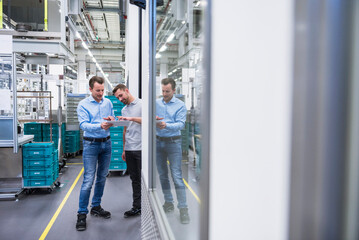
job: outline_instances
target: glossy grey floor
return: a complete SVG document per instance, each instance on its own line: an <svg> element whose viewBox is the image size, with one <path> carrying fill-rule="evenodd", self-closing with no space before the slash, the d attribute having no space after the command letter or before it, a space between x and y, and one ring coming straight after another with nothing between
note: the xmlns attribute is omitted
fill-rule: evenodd
<svg viewBox="0 0 359 240"><path fill-rule="evenodd" d="M184 160L182 162L182 174L183 178L193 191L190 191L186 186L186 197L187 201L190 220L190 224L180 224L180 215L179 211L177 207L177 200L176 196L175 189L172 179L170 180L172 194L174 198L174 202L175 208L173 212L167 213L165 215L172 232L176 240L194 240L199 239L200 219L200 205L199 201L195 198L194 194L199 195L199 179L196 178L201 174L196 173L196 168L193 167L193 154L191 150L188 157L188 161ZM157 187L157 189L154 194L158 194L158 198L161 202L161 206L158 206L161 208L164 201L163 194L161 190L159 177L157 171L155 172Z"/></svg>
<svg viewBox="0 0 359 240"><path fill-rule="evenodd" d="M122 176L116 172L112 172L107 179L104 195L102 201L103 208L111 212L112 216L109 220L91 216L89 213L87 219L87 230L79 233L75 228L79 194L82 181L82 175L80 178L49 231L45 238L50 240L65 239L70 239L74 240L81 239L95 240L110 239L129 239L133 240L140 239L141 217L127 218L123 218L123 213L131 208L132 196L131 182L128 175ZM50 194L42 190L37 190L29 195L22 194L18 201L0 201L0 238L5 240L20 239L39 239L43 234L50 221L61 204L76 178L79 174L82 168L82 164L70 164L63 168L59 179L62 185L60 188L56 188ZM67 161L70 163L81 163L81 156Z"/></svg>

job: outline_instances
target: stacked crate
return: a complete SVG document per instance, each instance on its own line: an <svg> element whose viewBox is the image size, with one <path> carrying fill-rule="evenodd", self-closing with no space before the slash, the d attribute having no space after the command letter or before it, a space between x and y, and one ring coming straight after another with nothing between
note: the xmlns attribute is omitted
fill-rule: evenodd
<svg viewBox="0 0 359 240"><path fill-rule="evenodd" d="M77 112L77 107L80 101L87 97L89 95L83 94L69 94L71 93L67 94L66 103L66 119L67 125L66 130L70 131L79 130L80 130L80 150L84 149L83 148L83 132L79 127L78 117Z"/></svg>
<svg viewBox="0 0 359 240"><path fill-rule="evenodd" d="M42 125L41 123L31 122L29 123L25 123L24 126L24 135L34 135L34 142L42 142Z"/></svg>
<svg viewBox="0 0 359 240"><path fill-rule="evenodd" d="M34 139L33 142L50 142L50 124L48 123L40 123L33 122L29 123L25 123L24 126L24 134L27 135L34 135ZM59 132L59 128L57 123L53 123L52 126L52 141L54 144L54 148L57 149L58 147ZM66 125L67 124L63 123L61 128L62 134L62 142L64 142L64 137Z"/></svg>
<svg viewBox="0 0 359 240"><path fill-rule="evenodd" d="M109 170L112 171L123 171L125 172L127 168L126 162L122 160L123 146L123 128L122 126L118 126L116 127L112 127L110 128L110 132L112 144L112 152L110 165ZM122 109L125 105L121 102L114 96L106 96L106 99L107 98L112 102L115 116L121 116L121 111Z"/></svg>
<svg viewBox="0 0 359 240"><path fill-rule="evenodd" d="M190 138L189 137L189 132L190 124L191 123L187 122L186 121L185 126L181 131L182 141L182 154L184 155L188 155L189 149L189 144L190 146L189 142Z"/></svg>
<svg viewBox="0 0 359 240"><path fill-rule="evenodd" d="M58 177L58 155L53 143L28 143L23 146L23 184L25 188L30 188L51 187Z"/></svg>
<svg viewBox="0 0 359 240"><path fill-rule="evenodd" d="M64 153L69 154L76 154L80 149L80 131L78 130L76 131L66 131L65 134L65 140L64 149Z"/></svg>
<svg viewBox="0 0 359 240"><path fill-rule="evenodd" d="M196 152L193 154L196 154L196 160L197 158L196 167L196 175L199 176L200 174L202 158L201 143L201 134L200 127L199 123L195 123L194 126L194 140L195 148Z"/></svg>
<svg viewBox="0 0 359 240"><path fill-rule="evenodd" d="M53 123L52 126L52 141L54 144L55 149L58 149L59 132L59 128L57 123ZM46 123L43 123L42 126L42 136L43 142L50 142L50 124ZM64 122L61 127L61 135L62 143L64 143L64 140L66 124Z"/></svg>

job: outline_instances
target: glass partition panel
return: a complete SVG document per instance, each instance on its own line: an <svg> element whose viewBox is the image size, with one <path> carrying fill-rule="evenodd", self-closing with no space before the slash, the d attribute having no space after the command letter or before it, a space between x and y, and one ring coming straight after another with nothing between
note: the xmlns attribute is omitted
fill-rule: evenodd
<svg viewBox="0 0 359 240"><path fill-rule="evenodd" d="M0 109L0 123L3 128L0 134L0 140L1 146L4 142L6 146L11 145L13 140L13 117L14 113L13 106L13 97L12 99L13 91L13 80L12 73L13 69L12 64L12 54L0 54L0 94L1 98Z"/></svg>
<svg viewBox="0 0 359 240"><path fill-rule="evenodd" d="M189 1L164 1L164 5L157 8L156 38L157 43L156 56L156 114L157 118L156 125L156 155L153 165L153 175L155 179L156 194L161 203L159 207L170 227L167 231L171 232L176 239L199 239L200 223L200 211L201 201L200 197L201 165L202 161L201 146L201 128L200 124L203 75L203 8L201 1L187 0Z"/></svg>
<svg viewBox="0 0 359 240"><path fill-rule="evenodd" d="M10 54L3 54L1 55L0 56L0 89L2 98L2 102L0 106L0 116L11 116L13 115L12 102L12 87L13 83L12 74L13 69L12 66L12 55Z"/></svg>

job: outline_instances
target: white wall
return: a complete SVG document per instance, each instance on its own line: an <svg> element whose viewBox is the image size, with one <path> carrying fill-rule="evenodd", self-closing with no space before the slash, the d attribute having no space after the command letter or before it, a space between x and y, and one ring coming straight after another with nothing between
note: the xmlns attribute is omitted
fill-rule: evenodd
<svg viewBox="0 0 359 240"><path fill-rule="evenodd" d="M138 52L139 42L138 40L139 36L138 32L140 31L138 26L139 22L138 7L128 3L128 10L126 24L126 63L125 80L129 79L129 89L132 95L138 98L138 88L139 90L138 81L138 69L139 63Z"/></svg>
<svg viewBox="0 0 359 240"><path fill-rule="evenodd" d="M146 10L142 10L142 97L143 101L142 108L142 171L145 183L146 183L148 189L148 180L149 176L148 173L149 169L148 164L149 163L148 156L149 147L148 148L149 110L149 73L149 22L149 6ZM138 51L139 44L138 39L139 21L139 14L138 7L128 3L128 19L126 23L126 65L125 78L126 80L128 75L130 91L135 97L138 97L138 68L139 64Z"/></svg>
<svg viewBox="0 0 359 240"><path fill-rule="evenodd" d="M61 85L61 107L64 108L64 90L63 85L64 87L64 82L62 79L61 81L55 80L50 80L52 81L47 81L48 89L46 90L51 91L52 96L51 105L52 110L56 110L58 109L59 101L59 87L56 85L59 84ZM52 75L56 76L65 74L64 73L64 66L62 65L54 64L50 64L49 67L49 74Z"/></svg>
<svg viewBox="0 0 359 240"><path fill-rule="evenodd" d="M227 0L227 1L212 1L212 81L211 104L210 191L210 239L270 239L279 240L287 238L288 225L290 142L292 63L293 1L289 0L268 1L264 0L250 1Z"/></svg>
<svg viewBox="0 0 359 240"><path fill-rule="evenodd" d="M149 188L148 184L149 176L149 140L148 142L149 134L149 115L150 117L149 108L150 103L149 98L149 89L150 85L149 74L150 74L149 70L149 7L147 2L146 10L142 10L142 91L142 97L143 101L142 108L142 114L143 118L142 123L142 172L144 181L148 189Z"/></svg>

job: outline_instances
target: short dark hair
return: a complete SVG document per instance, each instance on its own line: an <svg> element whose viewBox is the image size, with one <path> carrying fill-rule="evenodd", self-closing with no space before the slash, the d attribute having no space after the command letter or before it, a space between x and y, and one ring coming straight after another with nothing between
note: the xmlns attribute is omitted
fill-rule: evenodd
<svg viewBox="0 0 359 240"><path fill-rule="evenodd" d="M94 83L96 82L102 85L103 83L104 85L104 78L96 76L93 76L89 81L89 85L92 90L94 87Z"/></svg>
<svg viewBox="0 0 359 240"><path fill-rule="evenodd" d="M164 78L163 80L162 78L161 84L164 85L171 84L172 88L172 90L175 90L176 86L176 84L173 78Z"/></svg>
<svg viewBox="0 0 359 240"><path fill-rule="evenodd" d="M126 85L122 84L118 84L117 87L116 85L112 92L114 95L118 89L122 89L120 90L125 91L127 89Z"/></svg>

